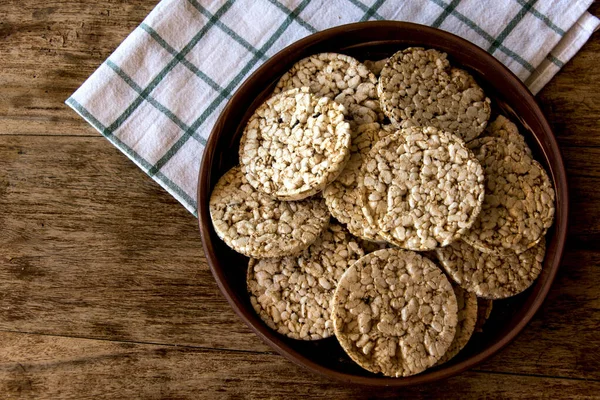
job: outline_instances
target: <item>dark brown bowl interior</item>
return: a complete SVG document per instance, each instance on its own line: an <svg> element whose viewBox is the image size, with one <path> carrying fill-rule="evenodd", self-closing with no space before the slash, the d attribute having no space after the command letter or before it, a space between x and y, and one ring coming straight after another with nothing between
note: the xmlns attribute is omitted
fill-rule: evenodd
<svg viewBox="0 0 600 400"><path fill-rule="evenodd" d="M472 367L496 352L513 339L527 324L541 305L548 292L559 266L566 235L568 207L567 186L564 165L554 136L536 101L525 86L504 66L483 50L458 37L440 30L409 23L385 21L358 23L338 27L317 33L295 43L278 53L257 70L237 91L221 114L209 138L201 165L198 190L199 223L206 257L220 289L239 316L268 344L278 352L295 363L326 376L354 383L382 386L401 386L425 383L451 376ZM543 271L532 287L522 294L506 300L495 301L492 314L482 333L476 334L462 352L448 363L415 376L397 379L372 374L355 365L345 354L334 337L313 343L289 339L270 330L253 311L246 290L245 279L248 259L228 248L217 236L212 227L208 206L211 191L218 179L230 168L238 163L238 145L245 123L255 108L264 101L279 78L297 61L309 55L321 52L337 52L351 55L362 61L366 59L377 60L409 46L434 47L447 53L451 62L470 71L492 100L494 117L500 112L518 123L535 155L551 175L557 193L555 224L548 234L548 246Z"/></svg>

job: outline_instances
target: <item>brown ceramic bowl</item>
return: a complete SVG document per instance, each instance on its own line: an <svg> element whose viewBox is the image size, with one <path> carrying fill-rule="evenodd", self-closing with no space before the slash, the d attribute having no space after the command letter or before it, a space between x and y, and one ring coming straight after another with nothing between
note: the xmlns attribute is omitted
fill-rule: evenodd
<svg viewBox="0 0 600 400"><path fill-rule="evenodd" d="M568 198L565 170L558 146L551 129L534 98L521 81L499 62L480 48L458 37L440 30L409 23L387 21L358 23L338 27L314 34L291 45L274 56L251 75L230 100L217 122L207 143L200 169L198 191L199 223L206 257L220 289L238 315L271 347L293 362L328 377L354 383L379 386L402 386L427 383L448 377L469 369L492 355L508 344L527 324L541 305L549 290L560 263L567 230ZM482 333L475 334L464 350L448 363L408 378L389 378L371 373L359 367L348 358L334 337L319 341L309 342L290 339L274 332L265 325L252 309L245 282L248 259L227 247L217 236L212 226L209 214L209 196L216 182L227 170L238 163L238 144L246 122L253 111L268 97L277 81L294 63L307 56L321 52L337 52L347 54L361 60L378 60L409 46L434 48L447 52L450 62L471 72L492 100L494 119L496 114L502 113L518 124L535 156L544 166L549 173L556 190L556 213L554 226L548 233L548 246L543 271L531 288L519 295L505 300L495 301L493 311Z"/></svg>

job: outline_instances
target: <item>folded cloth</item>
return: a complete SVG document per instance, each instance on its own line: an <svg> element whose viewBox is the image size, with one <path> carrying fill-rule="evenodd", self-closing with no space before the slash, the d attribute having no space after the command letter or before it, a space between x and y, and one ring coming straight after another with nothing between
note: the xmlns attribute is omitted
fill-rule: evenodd
<svg viewBox="0 0 600 400"><path fill-rule="evenodd" d="M390 0L162 0L146 18L66 102L70 106L196 216L197 212L196 194L198 170L203 150L213 125L227 101L244 80L267 59L286 46L312 33L342 24L371 20L399 20L424 24L454 33L485 49L512 70L536 94L583 45L598 26L600 20L586 12L593 0L499 0L491 2L476 0L417 0L398 2Z"/></svg>

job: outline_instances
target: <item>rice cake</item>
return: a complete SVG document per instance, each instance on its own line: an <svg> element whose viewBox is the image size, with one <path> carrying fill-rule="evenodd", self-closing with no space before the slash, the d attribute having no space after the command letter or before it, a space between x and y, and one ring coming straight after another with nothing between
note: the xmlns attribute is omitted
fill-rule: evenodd
<svg viewBox="0 0 600 400"><path fill-rule="evenodd" d="M336 180L326 187L322 194L333 217L345 224L352 234L363 239L375 241L384 241L378 234L378 229L369 226L363 214L358 189L362 182L360 172L364 157L368 154L375 142L390 133L376 123L360 125L357 129L353 130L353 136L350 159L343 171Z"/></svg>
<svg viewBox="0 0 600 400"><path fill-rule="evenodd" d="M312 244L328 226L330 216L323 198L313 198L295 202L288 202L276 200L254 189L246 180L239 166L235 166L220 178L212 192L209 204L210 216L217 235L230 247L241 254L254 258L277 257L298 254Z"/></svg>
<svg viewBox="0 0 600 400"><path fill-rule="evenodd" d="M545 237L539 243L530 249L520 254L514 254L499 256L483 253L463 241L458 241L444 248L436 249L439 262L454 281L464 289L480 297L488 299L500 299L510 297L518 294L529 288L541 272L545 253Z"/></svg>
<svg viewBox="0 0 600 400"><path fill-rule="evenodd" d="M294 88L308 87L312 93L319 97L327 97L347 107L349 119L357 124L361 124L377 122L380 118L381 111L376 88L377 80L367 67L352 57L336 53L321 53L304 58L293 65L291 69L282 76L276 86L274 94Z"/></svg>
<svg viewBox="0 0 600 400"><path fill-rule="evenodd" d="M483 170L471 152L458 137L433 127L420 128L412 127L387 136L375 144L362 165L363 184L360 188L364 214L370 226L380 229L379 234L391 243L406 249L418 251L429 250L451 243L472 226L480 210L484 195L484 181Z"/></svg>
<svg viewBox="0 0 600 400"><path fill-rule="evenodd" d="M548 176L542 166L525 153L517 144L501 138L489 138L484 141L479 139L469 144L485 171L485 198L480 215L471 229L465 234L463 239L472 246L483 252L499 255L503 254L522 253L536 244L552 224L555 210L554 204L555 194Z"/></svg>
<svg viewBox="0 0 600 400"><path fill-rule="evenodd" d="M292 89L269 99L256 110L248 122L241 139L239 155L242 171L250 184L260 191L280 200L300 200L320 192L340 174L349 158L351 136L349 123L345 121L345 108L327 98L319 98L309 93L304 89Z"/></svg>
<svg viewBox="0 0 600 400"><path fill-rule="evenodd" d="M446 54L437 50L412 47L395 53L384 66L380 74L377 90L383 112L395 125L401 128L416 126L432 126L452 132L467 142L480 135L486 126L491 114L490 100L469 73L463 70L451 67Z"/></svg>
<svg viewBox="0 0 600 400"><path fill-rule="evenodd" d="M416 374L435 364L448 349L454 336L457 322L457 302L450 283L438 267L429 260L414 252L397 249L382 249L369 254L361 258L346 271L340 280L333 299L333 318L335 334L346 353L362 367L372 372L394 377L408 376Z"/></svg>
<svg viewBox="0 0 600 400"><path fill-rule="evenodd" d="M458 319L455 336L450 346L436 365L444 364L456 356L467 344L475 330L476 323L478 316L478 303L476 295L468 292L456 284L452 285L457 300L458 314Z"/></svg>
<svg viewBox="0 0 600 400"><path fill-rule="evenodd" d="M498 117L491 123L487 126L482 138L493 137L505 139L513 143L525 152L528 156L532 156L531 150L527 144L523 135L519 131L516 125L503 115L498 115Z"/></svg>
<svg viewBox="0 0 600 400"><path fill-rule="evenodd" d="M253 308L265 323L272 329L293 339L308 340L317 340L333 335L333 324L331 320L330 305L337 282L348 267L364 254L359 245L341 225L331 224L316 242L299 256L293 257L273 258L260 260L250 259L247 277L247 286Z"/></svg>

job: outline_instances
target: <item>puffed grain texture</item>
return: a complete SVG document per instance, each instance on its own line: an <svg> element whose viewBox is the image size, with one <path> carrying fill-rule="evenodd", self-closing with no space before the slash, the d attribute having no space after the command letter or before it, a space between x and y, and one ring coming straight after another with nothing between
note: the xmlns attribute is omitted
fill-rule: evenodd
<svg viewBox="0 0 600 400"><path fill-rule="evenodd" d="M545 253L545 237L540 242L530 249L522 253L499 256L483 253L474 248L463 241L458 241L444 248L436 249L438 260L450 277L464 289L473 293L478 297L489 299L501 299L510 297L518 294L529 288L541 272Z"/></svg>
<svg viewBox="0 0 600 400"><path fill-rule="evenodd" d="M394 377L408 376L420 373L437 362L449 347L454 336L457 322L457 302L450 283L441 270L429 260L413 252L397 249L382 249L369 254L361 258L346 271L340 280L333 299L333 317L335 334L347 354L362 367L372 372Z"/></svg>
<svg viewBox="0 0 600 400"><path fill-rule="evenodd" d="M480 135L485 128L490 117L491 111L490 101L471 75L463 70L451 67L445 53L432 49L413 47L395 53L384 66L380 74L378 85L378 92L383 112L397 127L432 126L452 132L467 142Z"/></svg>
<svg viewBox="0 0 600 400"><path fill-rule="evenodd" d="M350 232L354 235L361 238L374 241L384 241L378 234L378 227L372 227L365 219L359 199L360 194L358 188L362 183L361 168L363 160L377 141L388 135L389 131L384 130L378 123L360 125L357 129L352 130L353 134L350 159L343 171L335 181L325 188L323 196L332 215L339 221L345 224Z"/></svg>
<svg viewBox="0 0 600 400"><path fill-rule="evenodd" d="M378 226L381 236L393 244L406 249L418 251L431 250L439 246L444 246L457 239L473 225L481 208L484 196L484 179L482 167L458 137L432 127L411 127L387 136L376 143L362 164L363 184L360 188L364 215L371 226Z"/></svg>
<svg viewBox="0 0 600 400"><path fill-rule="evenodd" d="M320 192L340 174L348 160L350 154L351 136L349 123L344 120L345 107L326 98L317 98L305 89L293 89L270 98L256 110L245 128L240 144L240 162L242 170L250 184L260 191L281 200L300 200Z"/></svg>
<svg viewBox="0 0 600 400"><path fill-rule="evenodd" d="M454 338L450 346L436 365L444 364L453 358L466 346L475 330L476 323L478 316L478 303L475 294L468 292L456 284L453 284L453 289L457 299L458 315L458 321Z"/></svg>
<svg viewBox="0 0 600 400"><path fill-rule="evenodd" d="M377 122L380 118L381 111L376 87L377 79L364 64L349 56L336 53L319 53L301 60L292 66L290 70L281 77L274 91L276 93L294 88L308 87L312 93L319 97L327 97L345 106L348 111L348 118L357 124Z"/></svg>
<svg viewBox="0 0 600 400"><path fill-rule="evenodd" d="M255 258L276 257L299 254L314 242L328 226L330 216L324 200L318 197L296 202L288 202L276 200L256 190L249 184L238 166L233 168L220 178L211 194L209 208L213 226L218 236L230 247L241 254Z"/></svg>
<svg viewBox="0 0 600 400"><path fill-rule="evenodd" d="M510 141L523 150L528 156L532 156L531 150L527 144L523 135L519 131L517 126L511 121L503 115L499 115L496 119L486 127L486 129L481 139L489 137L501 138Z"/></svg>
<svg viewBox="0 0 600 400"><path fill-rule="evenodd" d="M265 323L272 329L293 339L308 340L317 340L333 335L333 326L330 303L338 281L347 268L365 253L359 245L341 225L331 224L316 242L299 256L258 260L250 259L247 278L248 291L253 308Z"/></svg>
<svg viewBox="0 0 600 400"><path fill-rule="evenodd" d="M503 254L522 253L536 244L552 224L555 211L555 193L549 178L542 166L528 155L516 144L503 138L481 138L469 144L485 171L485 198L480 215L471 229L464 236L465 241L480 251L499 255Z"/></svg>

